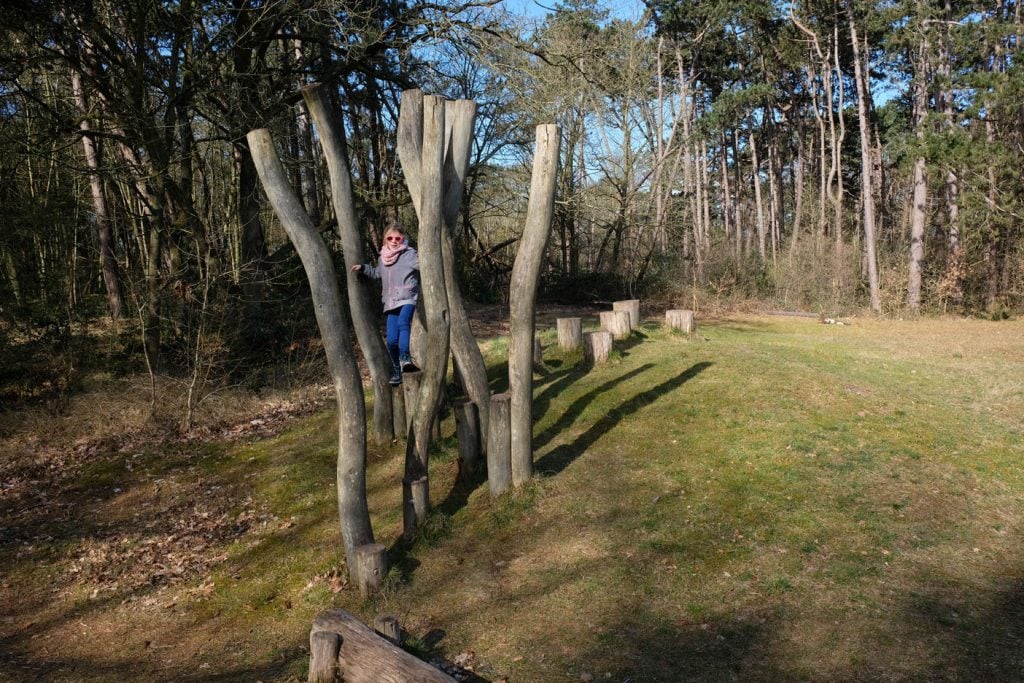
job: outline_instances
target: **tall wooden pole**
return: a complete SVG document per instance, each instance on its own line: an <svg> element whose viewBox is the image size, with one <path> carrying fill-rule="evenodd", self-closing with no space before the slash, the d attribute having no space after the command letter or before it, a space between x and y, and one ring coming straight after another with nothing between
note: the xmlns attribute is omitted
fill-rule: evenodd
<svg viewBox="0 0 1024 683"><path fill-rule="evenodd" d="M403 92L399 122L399 156L419 219L420 301L424 321L426 342L422 359L422 378L416 406L405 406L414 415L411 438L407 439L405 474L403 479L404 533L409 538L424 521L429 508L428 457L434 419L439 403L450 347L449 307L445 284L442 244L444 218L445 104L444 98L423 95L419 90Z"/></svg>
<svg viewBox="0 0 1024 683"><path fill-rule="evenodd" d="M270 132L264 128L248 132L247 138L257 172L273 209L300 257L310 285L315 314L333 381L339 414L337 477L338 506L343 543L350 570L356 580L354 554L355 548L374 542L367 503L365 475L366 457L366 418L361 379L350 341L350 332L343 312L342 299L330 253L294 191L277 155Z"/></svg>
<svg viewBox="0 0 1024 683"><path fill-rule="evenodd" d="M513 484L518 487L533 475L532 431L533 373L533 342L535 330L536 292L544 253L551 230L560 140L559 128L554 123L537 126L535 152L526 221L510 279L510 327L509 372L511 403L511 453Z"/></svg>
<svg viewBox="0 0 1024 683"><path fill-rule="evenodd" d="M392 394L389 379L392 369L392 360L377 329L377 310L379 306L369 288L351 268L365 262L363 250L355 213L350 171L344 131L320 84L314 84L300 89L307 107L316 127L329 172L332 199L337 221L337 229L342 245L347 283L348 300L357 340L367 360L374 391L374 435L378 443L388 443L394 436Z"/></svg>

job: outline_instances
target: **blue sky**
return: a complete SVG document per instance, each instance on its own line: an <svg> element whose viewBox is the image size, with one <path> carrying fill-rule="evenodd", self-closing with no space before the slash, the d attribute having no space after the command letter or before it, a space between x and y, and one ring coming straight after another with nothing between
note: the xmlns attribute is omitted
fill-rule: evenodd
<svg viewBox="0 0 1024 683"><path fill-rule="evenodd" d="M503 5L510 13L540 19L547 15L558 4L558 0L503 0ZM616 17L630 19L636 19L640 17L645 9L643 3L635 0L607 0L600 3Z"/></svg>

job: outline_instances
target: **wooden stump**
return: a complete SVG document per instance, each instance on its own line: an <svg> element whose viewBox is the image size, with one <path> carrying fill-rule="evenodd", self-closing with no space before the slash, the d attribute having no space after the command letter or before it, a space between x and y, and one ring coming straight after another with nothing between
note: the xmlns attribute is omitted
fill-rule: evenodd
<svg viewBox="0 0 1024 683"><path fill-rule="evenodd" d="M543 366L543 354L542 345L539 337L535 336L534 338L533 355L533 362L534 366Z"/></svg>
<svg viewBox="0 0 1024 683"><path fill-rule="evenodd" d="M422 375L422 371L404 372L402 377L403 381L401 387L404 393L404 401L406 408L406 426L404 432L407 436L413 425L420 387Z"/></svg>
<svg viewBox="0 0 1024 683"><path fill-rule="evenodd" d="M479 465L481 446L478 412L476 404L468 400L460 400L455 405L455 416L459 455L459 477L466 481L471 480Z"/></svg>
<svg viewBox="0 0 1024 683"><path fill-rule="evenodd" d="M631 333L630 320L629 312L621 311L605 311L600 313L600 322L601 330L611 333L615 340L623 340L628 339Z"/></svg>
<svg viewBox="0 0 1024 683"><path fill-rule="evenodd" d="M454 679L446 674L412 655L376 633L349 613L338 608L322 612L314 621L310 634L311 651L310 674L309 681L334 681L335 668L346 683L406 683L413 681L420 683L454 683ZM322 661L330 655L329 649L335 642L340 642L340 646L335 648L334 666ZM329 670L332 677L313 678L315 672L320 676Z"/></svg>
<svg viewBox="0 0 1024 683"><path fill-rule="evenodd" d="M412 513L412 520L415 525L414 529L420 529L426 521L429 511L429 479L426 475L410 482ZM406 533L408 538L410 533Z"/></svg>
<svg viewBox="0 0 1024 683"><path fill-rule="evenodd" d="M506 393L491 395L490 404L490 419L487 450L487 461L489 490L492 497L497 497L509 489L512 483L511 448L511 434L510 409L511 395Z"/></svg>
<svg viewBox="0 0 1024 683"><path fill-rule="evenodd" d="M617 311L622 310L626 311L629 315L631 329L635 330L639 328L640 320L640 299L632 299L613 302L613 310Z"/></svg>
<svg viewBox="0 0 1024 683"><path fill-rule="evenodd" d="M313 630L310 634L310 665L308 675L308 683L335 683L338 669L338 655L341 645L341 638L339 634L334 632Z"/></svg>
<svg viewBox="0 0 1024 683"><path fill-rule="evenodd" d="M674 330L678 329L687 334L692 334L696 329L693 311L687 310L668 310L666 313L666 324L670 329Z"/></svg>
<svg viewBox="0 0 1024 683"><path fill-rule="evenodd" d="M360 546L355 549L355 565L357 582L360 593L365 597L379 592L384 578L387 573L387 562L386 547L382 544L375 543Z"/></svg>
<svg viewBox="0 0 1024 683"><path fill-rule="evenodd" d="M407 438L409 425L406 415L405 400L405 391L403 386L392 386L393 424L393 429L396 439L403 439Z"/></svg>
<svg viewBox="0 0 1024 683"><path fill-rule="evenodd" d="M570 351L580 348L582 341L582 329L581 318L558 318L557 322L558 344L560 349Z"/></svg>
<svg viewBox="0 0 1024 683"><path fill-rule="evenodd" d="M400 623L398 619L395 615L387 614L376 615L374 622L374 631L395 645L401 646L402 639Z"/></svg>
<svg viewBox="0 0 1024 683"><path fill-rule="evenodd" d="M583 335L583 345L585 357L589 362L595 363L607 363L612 346L612 334L603 330L598 332L588 332Z"/></svg>

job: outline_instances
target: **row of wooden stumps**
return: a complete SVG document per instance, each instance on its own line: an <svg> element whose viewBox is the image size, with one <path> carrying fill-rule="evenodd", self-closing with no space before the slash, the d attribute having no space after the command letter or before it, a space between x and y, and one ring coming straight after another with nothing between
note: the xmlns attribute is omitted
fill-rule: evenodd
<svg viewBox="0 0 1024 683"><path fill-rule="evenodd" d="M614 342L629 339L633 331L638 329L640 321L640 301L636 299L613 302L612 310L599 312L600 330L582 333L582 319L577 317L556 319L559 349L570 351L582 348L586 360L591 363L604 363L608 361ZM672 330L678 330L686 334L691 334L697 330L693 311L687 310L666 310L665 325Z"/></svg>

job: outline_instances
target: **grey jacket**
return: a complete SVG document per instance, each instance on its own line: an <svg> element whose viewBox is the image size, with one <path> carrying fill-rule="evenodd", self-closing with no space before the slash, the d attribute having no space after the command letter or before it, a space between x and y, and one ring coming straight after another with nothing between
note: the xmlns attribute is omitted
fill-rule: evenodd
<svg viewBox="0 0 1024 683"><path fill-rule="evenodd" d="M416 304L418 300L419 286L419 272L418 253L411 247L407 247L400 255L397 261L391 266L363 264L360 271L365 275L382 281L382 300L384 307L384 311L389 311L407 304Z"/></svg>

